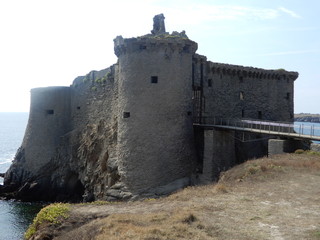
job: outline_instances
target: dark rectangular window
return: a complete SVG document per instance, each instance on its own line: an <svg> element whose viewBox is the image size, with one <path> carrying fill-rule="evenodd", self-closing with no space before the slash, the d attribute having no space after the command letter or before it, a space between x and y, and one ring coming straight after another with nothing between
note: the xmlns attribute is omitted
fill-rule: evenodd
<svg viewBox="0 0 320 240"><path fill-rule="evenodd" d="M49 115L53 115L54 114L54 110L52 109L48 109L50 110L46 110L46 113Z"/></svg>
<svg viewBox="0 0 320 240"><path fill-rule="evenodd" d="M241 112L242 119L243 118L245 117L245 113L243 109Z"/></svg>
<svg viewBox="0 0 320 240"><path fill-rule="evenodd" d="M123 114L123 118L129 118L130 116L130 112L124 112Z"/></svg>
<svg viewBox="0 0 320 240"><path fill-rule="evenodd" d="M258 111L258 119L262 119L262 112L260 111Z"/></svg>
<svg viewBox="0 0 320 240"><path fill-rule="evenodd" d="M239 76L239 79L240 83L243 83L243 76Z"/></svg>
<svg viewBox="0 0 320 240"><path fill-rule="evenodd" d="M158 76L151 76L151 83L158 83Z"/></svg>
<svg viewBox="0 0 320 240"><path fill-rule="evenodd" d="M212 79L208 79L208 87L212 87Z"/></svg>
<svg viewBox="0 0 320 240"><path fill-rule="evenodd" d="M79 110L82 108L79 106L76 108Z"/></svg>
<svg viewBox="0 0 320 240"><path fill-rule="evenodd" d="M290 98L290 94L291 93L287 92L286 97L287 100L291 99Z"/></svg>

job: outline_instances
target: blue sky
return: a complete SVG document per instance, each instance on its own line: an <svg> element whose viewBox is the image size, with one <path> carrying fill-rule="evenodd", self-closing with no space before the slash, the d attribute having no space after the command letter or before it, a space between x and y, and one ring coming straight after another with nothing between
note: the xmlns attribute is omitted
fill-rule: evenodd
<svg viewBox="0 0 320 240"><path fill-rule="evenodd" d="M0 2L0 73L1 77L0 100L0 111L29 111L30 88L52 86L69 86L75 77L85 74L92 70L98 70L108 67L117 61L113 51L113 39L118 35L133 37L149 33L152 28L152 19L155 14L164 13L166 20L166 28L168 32L185 30L190 39L199 43L198 54L206 55L209 61L271 69L283 68L292 71L298 71L300 75L295 84L295 112L320 113L318 105L320 72L318 70L320 61L320 0L239 0L235 1L205 0L126 0L111 1L103 0L12 0Z"/></svg>

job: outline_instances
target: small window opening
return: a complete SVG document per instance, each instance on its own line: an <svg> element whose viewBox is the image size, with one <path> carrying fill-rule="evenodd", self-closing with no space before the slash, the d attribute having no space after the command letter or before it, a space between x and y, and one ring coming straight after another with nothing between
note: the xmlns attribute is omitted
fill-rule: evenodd
<svg viewBox="0 0 320 240"><path fill-rule="evenodd" d="M239 79L240 83L243 83L243 76L239 76Z"/></svg>
<svg viewBox="0 0 320 240"><path fill-rule="evenodd" d="M245 117L245 113L243 109L242 108L241 115L243 119Z"/></svg>
<svg viewBox="0 0 320 240"><path fill-rule="evenodd" d="M212 87L212 79L208 79L208 87Z"/></svg>
<svg viewBox="0 0 320 240"><path fill-rule="evenodd" d="M192 114L191 110L190 112L189 110L187 113L188 116L191 116Z"/></svg>
<svg viewBox="0 0 320 240"><path fill-rule="evenodd" d="M151 76L151 83L158 83L158 76Z"/></svg>
<svg viewBox="0 0 320 240"><path fill-rule="evenodd" d="M291 112L290 115L290 119L294 119L294 116Z"/></svg>
<svg viewBox="0 0 320 240"><path fill-rule="evenodd" d="M50 110L46 110L46 113L49 115L53 115L54 114L54 110L52 109L48 109Z"/></svg>
<svg viewBox="0 0 320 240"><path fill-rule="evenodd" d="M190 46L188 45L187 45L183 47L183 51L188 53L189 51Z"/></svg>
<svg viewBox="0 0 320 240"><path fill-rule="evenodd" d="M239 95L240 99L240 100L244 100L244 94L241 90Z"/></svg>
<svg viewBox="0 0 320 240"><path fill-rule="evenodd" d="M262 112L260 111L258 111L258 119L262 119Z"/></svg>
<svg viewBox="0 0 320 240"><path fill-rule="evenodd" d="M287 92L286 97L287 100L291 99L290 98L290 94L291 93Z"/></svg>
<svg viewBox="0 0 320 240"><path fill-rule="evenodd" d="M76 108L79 110L82 108L79 106Z"/></svg>
<svg viewBox="0 0 320 240"><path fill-rule="evenodd" d="M130 116L130 112L124 112L123 114L123 118L129 118Z"/></svg>

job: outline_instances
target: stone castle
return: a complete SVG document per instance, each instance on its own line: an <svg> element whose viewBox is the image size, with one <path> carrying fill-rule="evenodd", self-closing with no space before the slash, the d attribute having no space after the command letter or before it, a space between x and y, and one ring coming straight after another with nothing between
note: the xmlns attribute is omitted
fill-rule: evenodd
<svg viewBox="0 0 320 240"><path fill-rule="evenodd" d="M102 71L92 71L85 76L77 77L70 87L52 87L32 89L29 120L23 142L11 167L6 174L4 184L16 197L23 200L78 201L134 199L143 196L157 196L167 194L188 185L215 180L220 172L238 163L250 158L266 155L267 143L263 136L250 134L245 136L262 140L254 142L237 141L239 133L219 130L208 131L195 127L194 123L209 121L210 117L258 119L289 122L293 121L293 89L298 73L282 70L269 70L210 62L204 56L196 54L197 43L189 39L184 32L167 33L165 29L164 15L155 15L152 33L140 37L126 39L121 36L114 38L114 50L119 62Z"/></svg>

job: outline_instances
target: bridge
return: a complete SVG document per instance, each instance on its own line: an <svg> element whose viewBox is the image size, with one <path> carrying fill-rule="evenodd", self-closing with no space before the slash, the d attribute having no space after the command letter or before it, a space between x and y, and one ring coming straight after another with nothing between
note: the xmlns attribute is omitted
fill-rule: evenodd
<svg viewBox="0 0 320 240"><path fill-rule="evenodd" d="M263 120L249 119L232 119L213 117L205 117L207 118L195 119L193 126L196 126L206 128L217 128L248 132L278 136L289 138L294 138L308 140L316 141L320 141L320 127L315 127L314 125L296 124L292 123L276 122Z"/></svg>

